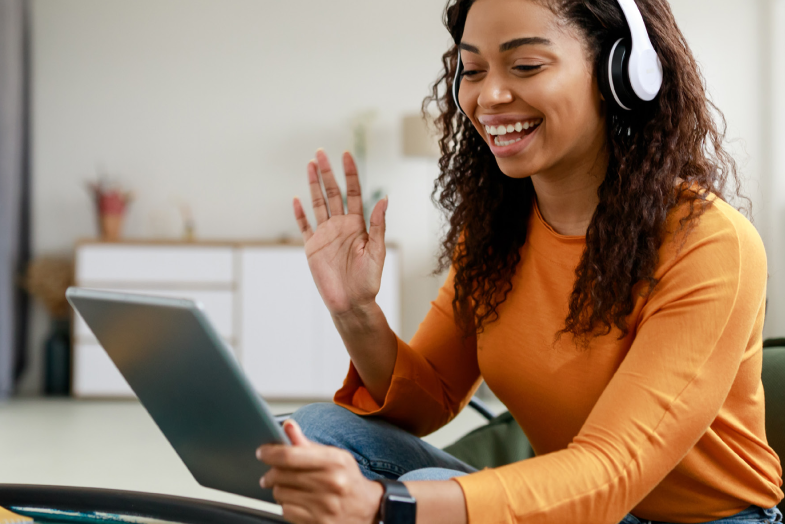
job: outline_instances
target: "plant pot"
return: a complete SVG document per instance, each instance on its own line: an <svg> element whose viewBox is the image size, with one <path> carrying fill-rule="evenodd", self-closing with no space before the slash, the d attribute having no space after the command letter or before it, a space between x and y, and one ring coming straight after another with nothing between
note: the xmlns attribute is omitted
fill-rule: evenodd
<svg viewBox="0 0 785 524"><path fill-rule="evenodd" d="M109 213L105 213L100 215L101 237L103 241L116 241L120 240L124 219L124 214Z"/></svg>

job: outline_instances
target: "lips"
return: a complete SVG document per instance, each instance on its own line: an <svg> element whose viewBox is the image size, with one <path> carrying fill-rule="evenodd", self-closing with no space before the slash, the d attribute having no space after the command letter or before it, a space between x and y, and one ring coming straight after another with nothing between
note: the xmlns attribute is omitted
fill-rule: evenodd
<svg viewBox="0 0 785 524"><path fill-rule="evenodd" d="M522 139L526 136L532 133L539 127L540 123L539 123L529 128L518 131L509 132L504 135L497 135L495 136L491 135L490 137L493 141L495 145L506 145L507 143L511 143L518 140L518 139Z"/></svg>
<svg viewBox="0 0 785 524"><path fill-rule="evenodd" d="M502 136L489 136L489 146L493 155L498 158L504 158L513 156L523 152L536 137L542 125L539 125L535 127L521 132L509 133Z"/></svg>

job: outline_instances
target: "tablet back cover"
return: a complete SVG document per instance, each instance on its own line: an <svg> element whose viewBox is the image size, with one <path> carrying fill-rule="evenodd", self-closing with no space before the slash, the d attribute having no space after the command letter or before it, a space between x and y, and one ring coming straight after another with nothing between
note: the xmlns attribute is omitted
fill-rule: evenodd
<svg viewBox="0 0 785 524"><path fill-rule="evenodd" d="M259 487L259 481L269 468L256 459L255 450L264 443L288 441L272 414L250 384L230 350L211 327L203 312L192 301L87 290L72 288L67 294L69 300L82 316L139 399L199 484L208 487L274 503L271 490Z"/></svg>

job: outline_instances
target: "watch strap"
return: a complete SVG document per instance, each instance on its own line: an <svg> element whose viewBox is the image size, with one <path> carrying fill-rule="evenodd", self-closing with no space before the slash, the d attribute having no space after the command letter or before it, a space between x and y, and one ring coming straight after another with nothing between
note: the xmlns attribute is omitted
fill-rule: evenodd
<svg viewBox="0 0 785 524"><path fill-rule="evenodd" d="M397 480L385 479L377 479L376 481L383 485L384 491L380 506L379 516L378 520L379 524L415 524L416 512L416 501L409 491L405 484Z"/></svg>

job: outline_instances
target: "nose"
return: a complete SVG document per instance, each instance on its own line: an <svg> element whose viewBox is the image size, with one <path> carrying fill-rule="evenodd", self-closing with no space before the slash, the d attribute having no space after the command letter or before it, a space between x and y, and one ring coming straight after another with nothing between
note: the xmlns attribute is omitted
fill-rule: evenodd
<svg viewBox="0 0 785 524"><path fill-rule="evenodd" d="M489 71L482 83L480 93L477 102L479 106L485 109L490 109L498 105L510 103L513 99L513 95L507 83L508 81L502 73L498 72Z"/></svg>

